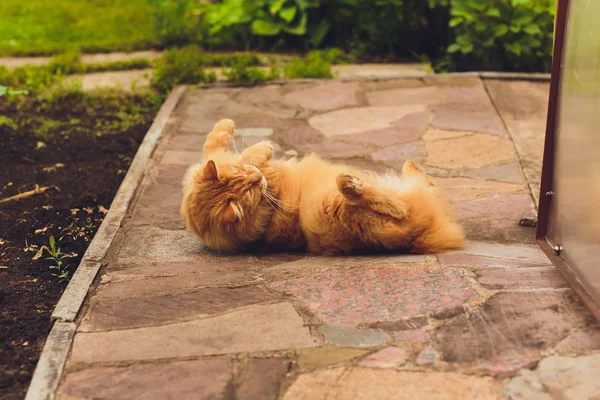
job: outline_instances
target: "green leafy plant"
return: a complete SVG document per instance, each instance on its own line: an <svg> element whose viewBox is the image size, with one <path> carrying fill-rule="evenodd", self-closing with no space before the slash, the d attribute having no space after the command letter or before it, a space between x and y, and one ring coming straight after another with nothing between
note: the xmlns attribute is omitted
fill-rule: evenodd
<svg viewBox="0 0 600 400"><path fill-rule="evenodd" d="M158 90L162 92L167 92L176 85L185 83L194 84L205 82L211 82L217 79L215 73L206 73L204 69L205 63L201 49L195 46L189 46L179 49L173 49L169 50L157 61L152 78L152 85Z"/></svg>
<svg viewBox="0 0 600 400"><path fill-rule="evenodd" d="M289 63L285 66L284 71L286 76L293 79L300 78L330 78L333 76L331 70L331 61L325 57L323 52L318 51L308 52L305 58L296 57Z"/></svg>
<svg viewBox="0 0 600 400"><path fill-rule="evenodd" d="M41 251L44 251L50 256L46 258L54 262L49 267L49 269L57 271L51 275L58 277L61 280L69 278L68 266L64 264L63 259L75 257L78 255L75 253L63 253L61 249L57 245L54 236L50 235L48 245L42 246Z"/></svg>
<svg viewBox="0 0 600 400"><path fill-rule="evenodd" d="M219 33L225 29L237 25L246 25L254 35L269 36L274 36L283 32L293 35L303 35L307 34L308 10L312 8L317 8L320 3L316 0L257 0L253 1L239 0L225 0L220 3L207 5L203 8L204 20L210 27L209 32L212 36Z"/></svg>
<svg viewBox="0 0 600 400"><path fill-rule="evenodd" d="M247 60L241 59L231 65L229 69L224 69L223 74L230 81L238 83L246 83L253 85L261 83L267 80L272 80L280 77L280 71L276 66L272 66L268 72L255 66L250 66Z"/></svg>
<svg viewBox="0 0 600 400"><path fill-rule="evenodd" d="M0 98L1 96L10 95L8 96L17 95L21 95L26 94L29 92L26 90L18 90L12 89L8 87L0 85Z"/></svg>
<svg viewBox="0 0 600 400"><path fill-rule="evenodd" d="M448 52L455 55L454 58L459 64L465 61L476 68L506 70L549 70L552 48L552 37L555 7L554 0L499 0L491 2L484 2L477 0L452 0L449 25L456 32L456 39L448 48Z"/></svg>

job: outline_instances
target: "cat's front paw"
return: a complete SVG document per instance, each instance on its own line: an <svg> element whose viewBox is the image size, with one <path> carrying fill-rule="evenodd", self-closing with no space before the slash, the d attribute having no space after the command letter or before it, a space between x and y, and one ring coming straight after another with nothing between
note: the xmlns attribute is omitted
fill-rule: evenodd
<svg viewBox="0 0 600 400"><path fill-rule="evenodd" d="M221 119L221 120L217 122L214 126L213 131L217 131L224 132L228 133L229 135L233 135L235 128L235 123L233 120L229 119Z"/></svg>
<svg viewBox="0 0 600 400"><path fill-rule="evenodd" d="M268 160L272 158L274 154L275 150L275 148L272 142L268 141L262 141L257 143L252 147L255 147L261 151L264 157Z"/></svg>

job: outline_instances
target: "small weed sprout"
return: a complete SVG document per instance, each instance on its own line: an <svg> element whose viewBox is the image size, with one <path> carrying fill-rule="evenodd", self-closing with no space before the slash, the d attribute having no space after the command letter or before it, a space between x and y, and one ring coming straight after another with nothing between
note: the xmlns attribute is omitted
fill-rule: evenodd
<svg viewBox="0 0 600 400"><path fill-rule="evenodd" d="M76 253L63 253L61 249L57 246L56 241L52 234L49 238L49 244L42 246L42 250L47 252L46 253L50 256L46 259L53 261L53 264L49 266L49 269L57 271L51 275L58 277L60 281L61 280L65 280L69 278L68 266L62 261L66 258L70 258L78 256Z"/></svg>

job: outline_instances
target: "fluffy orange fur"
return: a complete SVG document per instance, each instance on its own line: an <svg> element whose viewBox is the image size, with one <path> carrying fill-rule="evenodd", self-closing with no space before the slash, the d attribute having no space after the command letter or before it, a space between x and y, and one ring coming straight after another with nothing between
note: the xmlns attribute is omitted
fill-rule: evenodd
<svg viewBox="0 0 600 400"><path fill-rule="evenodd" d="M209 246L218 251L229 252L258 247L264 251L303 250L326 255L396 251L400 252L433 253L461 247L464 241L463 230L456 222L449 204L431 178L414 162L408 161L404 164L401 177L394 173L381 175L340 164L329 163L313 153L300 160L293 159L285 161L273 159L273 146L268 142L260 142L237 154L226 150L234 135L235 125L232 120L220 120L204 142L204 161L189 168L183 181L184 195L181 213L186 219L188 229L197 235Z"/></svg>

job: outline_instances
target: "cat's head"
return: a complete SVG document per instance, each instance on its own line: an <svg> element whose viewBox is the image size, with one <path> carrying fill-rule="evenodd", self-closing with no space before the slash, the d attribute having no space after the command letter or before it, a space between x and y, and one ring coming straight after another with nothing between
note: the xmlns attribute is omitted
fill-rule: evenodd
<svg viewBox="0 0 600 400"><path fill-rule="evenodd" d="M246 164L240 160L236 162L225 162L219 163L214 160L209 160L204 164L192 167L184 179L184 197L181 212L186 218L188 228L197 234L207 245L216 250L223 251L233 251L243 249L246 245L259 239L266 228L270 212L270 208L264 198L264 194L267 189L268 184L266 179L258 168Z"/></svg>

